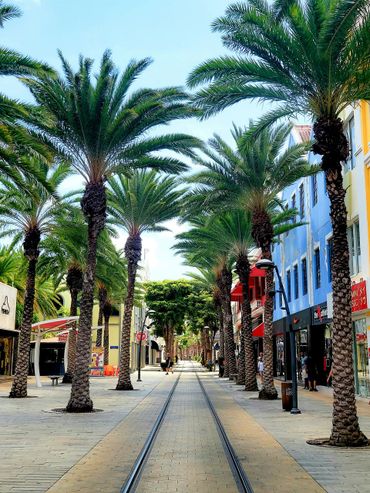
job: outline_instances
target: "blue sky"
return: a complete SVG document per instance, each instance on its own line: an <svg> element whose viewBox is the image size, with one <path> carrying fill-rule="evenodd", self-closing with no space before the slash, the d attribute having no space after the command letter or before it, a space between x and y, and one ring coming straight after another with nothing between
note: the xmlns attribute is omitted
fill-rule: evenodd
<svg viewBox="0 0 370 493"><path fill-rule="evenodd" d="M230 2L222 0L105 0L13 0L23 11L23 17L8 22L0 33L2 45L47 62L56 68L60 68L56 49L61 49L64 55L72 64L76 64L79 54L93 58L98 62L106 48L111 49L117 67L124 67L131 58L153 57L154 61L137 83L135 87L160 87L172 85L184 85L188 74L194 67L206 59L226 53L219 34L211 32L210 23L223 13ZM171 130L186 132L206 140L215 132L228 139L232 122L244 125L261 114L263 108L253 103L242 103L202 123L192 120L177 123L171 126ZM181 265L181 258L174 255L170 248L174 240L173 235L182 228L171 221L172 233L151 234L144 237L144 245L148 252L151 279L174 279L180 277L189 269ZM13 78L1 78L0 90L10 96L25 100L31 99L26 90ZM68 188L77 188L81 182L75 177L68 180ZM119 239L123 247L124 235Z"/></svg>

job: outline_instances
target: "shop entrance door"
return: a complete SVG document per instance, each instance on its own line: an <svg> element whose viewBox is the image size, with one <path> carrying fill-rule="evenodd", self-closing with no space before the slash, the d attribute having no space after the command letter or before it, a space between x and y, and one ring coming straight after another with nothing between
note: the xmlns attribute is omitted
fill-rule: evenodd
<svg viewBox="0 0 370 493"><path fill-rule="evenodd" d="M317 382L318 385L326 385L326 373L324 369L325 347L325 325L316 325L310 327L309 350L317 370L318 377Z"/></svg>

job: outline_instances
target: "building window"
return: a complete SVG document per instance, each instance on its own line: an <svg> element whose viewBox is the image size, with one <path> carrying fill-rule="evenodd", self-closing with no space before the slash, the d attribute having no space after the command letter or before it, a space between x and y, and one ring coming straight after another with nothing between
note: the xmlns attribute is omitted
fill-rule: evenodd
<svg viewBox="0 0 370 493"><path fill-rule="evenodd" d="M298 299L299 295L299 289L298 272L298 265L294 265L293 271L294 283L294 293L295 299Z"/></svg>
<svg viewBox="0 0 370 493"><path fill-rule="evenodd" d="M346 172L355 168L356 164L355 157L355 131L354 118L352 117L348 122L345 129L345 133L348 141L349 149L349 155L347 160L344 165L344 168L345 172Z"/></svg>
<svg viewBox="0 0 370 493"><path fill-rule="evenodd" d="M311 178L312 191L312 195L313 205L314 206L317 204L318 200L318 195L317 174L313 174Z"/></svg>
<svg viewBox="0 0 370 493"><path fill-rule="evenodd" d="M349 249L349 260L350 276L355 275L359 273L361 268L361 253L360 236L359 221L357 221L353 224L347 228L347 233Z"/></svg>
<svg viewBox="0 0 370 493"><path fill-rule="evenodd" d="M292 209L296 209L296 194L293 194L292 197L292 201L291 205ZM294 215L291 222L296 223L296 216Z"/></svg>
<svg viewBox="0 0 370 493"><path fill-rule="evenodd" d="M321 286L321 275L320 256L320 250L319 248L315 248L314 253L314 258L315 278L315 285L316 289L320 288Z"/></svg>
<svg viewBox="0 0 370 493"><path fill-rule="evenodd" d="M302 291L303 295L306 295L308 290L307 273L307 262L306 258L303 258L301 262L302 274Z"/></svg>
<svg viewBox="0 0 370 493"><path fill-rule="evenodd" d="M300 218L303 218L305 213L304 206L304 187L303 183L302 183L299 188L299 208Z"/></svg>
<svg viewBox="0 0 370 493"><path fill-rule="evenodd" d="M333 243L333 238L329 238L327 242L327 249L328 269L328 282L332 282L332 263Z"/></svg>
<svg viewBox="0 0 370 493"><path fill-rule="evenodd" d="M289 209L289 205L287 202L284 207L285 210L287 211ZM287 237L289 233L289 230L285 232L285 236Z"/></svg>
<svg viewBox="0 0 370 493"><path fill-rule="evenodd" d="M286 273L286 289L288 302L292 301L291 300L291 273L289 269Z"/></svg>

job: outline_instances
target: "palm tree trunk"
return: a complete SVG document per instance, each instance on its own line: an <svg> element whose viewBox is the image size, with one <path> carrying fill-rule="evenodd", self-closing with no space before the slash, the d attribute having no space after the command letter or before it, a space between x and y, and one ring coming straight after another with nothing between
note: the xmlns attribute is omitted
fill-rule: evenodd
<svg viewBox="0 0 370 493"><path fill-rule="evenodd" d="M35 291L36 268L38 255L33 258L30 258L28 264L26 290L24 302L24 308L22 320L19 337L18 349L18 353L14 378L9 396L11 398L23 398L27 397L27 380L29 368L29 360L31 336L31 331L33 318Z"/></svg>
<svg viewBox="0 0 370 493"><path fill-rule="evenodd" d="M217 305L217 310L219 322L220 343L219 356L220 357L224 358L224 338L223 319L222 309L221 305Z"/></svg>
<svg viewBox="0 0 370 493"><path fill-rule="evenodd" d="M273 291L274 281L274 273L271 269L266 271L266 275L265 282L266 290L264 310L264 326L263 349L263 386L259 394L259 399L272 400L277 399L278 395L277 390L274 385L273 366L273 298L268 294ZM262 253L263 258L271 259L271 250L269 245L268 249L265 249Z"/></svg>
<svg viewBox="0 0 370 493"><path fill-rule="evenodd" d="M322 154L322 165L326 178L326 187L330 201L330 213L333 231L332 281L333 293L333 343L332 347L333 363L333 406L332 429L330 440L330 445L341 446L361 446L368 443L366 436L361 432L358 420L355 395L353 355L353 338L351 308L351 282L349 268L349 252L347 236L347 212L345 204L345 192L343 185L341 162L346 160L348 156L348 143L343 131L342 120L319 119L315 124L314 129L316 142L313 147L314 152Z"/></svg>
<svg viewBox="0 0 370 493"><path fill-rule="evenodd" d="M220 278L221 297L223 313L223 320L226 339L225 350L225 377L229 377L233 374L236 374L236 365L235 350L234 335L231 305L231 297L232 275L231 271L224 266Z"/></svg>
<svg viewBox="0 0 370 493"><path fill-rule="evenodd" d="M104 287L100 287L98 292L99 306L98 321L98 325L100 328L103 324L103 311L107 296L107 291ZM103 333L103 328L97 329L96 345L97 347L101 347L102 345Z"/></svg>
<svg viewBox="0 0 370 493"><path fill-rule="evenodd" d="M116 390L133 390L130 375L130 354L131 324L134 299L134 293L137 269L141 256L142 241L139 234L138 234L128 236L125 246L125 255L127 260L128 280L127 292L124 305L124 316L122 325L121 346L119 369L119 377Z"/></svg>
<svg viewBox="0 0 370 493"><path fill-rule="evenodd" d="M68 365L67 370L63 377L62 383L72 383L75 368L76 356L77 332L76 328L77 324L73 322L73 328L69 331L68 340ZM70 289L71 299L70 316L76 316L77 312L78 290L74 289Z"/></svg>
<svg viewBox="0 0 370 493"><path fill-rule="evenodd" d="M269 294L273 289L274 274L271 269L266 272L265 286L266 298L264 309L264 320L263 359L264 366L263 379L263 387L259 394L260 399L272 400L277 398L278 394L274 385L273 372L273 299ZM262 258L271 259L271 246L274 234L273 227L270 216L267 210L258 207L252 211L252 236L257 246L261 248Z"/></svg>
<svg viewBox="0 0 370 493"><path fill-rule="evenodd" d="M103 312L104 318L104 336L103 340L104 344L104 365L108 365L109 363L109 322L111 314L112 308L111 304L107 301L104 306Z"/></svg>
<svg viewBox="0 0 370 493"><path fill-rule="evenodd" d="M256 370L255 357L253 348L252 325L251 306L249 296L249 287L250 265L249 260L247 256L239 256L236 266L236 268L242 288L241 322L241 329L244 334L244 341L245 365L244 363L245 375L244 382L246 391L257 391L258 389L256 374Z"/></svg>
<svg viewBox="0 0 370 493"><path fill-rule="evenodd" d="M84 275L80 310L79 331L77 340L75 372L73 378L70 398L66 408L67 412L91 412L93 409L93 403L90 397L89 377L90 373L91 349L91 331L94 295L94 290L96 266L97 240L100 233L104 228L106 217L106 197L105 188L103 183L90 183L86 185L84 195L81 201L81 206L84 214L88 221L88 247L86 269Z"/></svg>

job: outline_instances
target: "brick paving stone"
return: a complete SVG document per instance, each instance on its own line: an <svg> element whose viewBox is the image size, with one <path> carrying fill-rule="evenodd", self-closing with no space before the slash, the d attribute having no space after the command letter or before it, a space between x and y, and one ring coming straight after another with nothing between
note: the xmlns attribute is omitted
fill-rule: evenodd
<svg viewBox="0 0 370 493"><path fill-rule="evenodd" d="M271 401L259 401L256 393L242 391L241 387L223 379L219 379L213 375L209 379L232 398L252 418L285 449L287 453L317 481L327 493L370 493L370 448L362 449L347 449L328 447L319 447L306 444L306 440L314 438L329 437L331 428L332 396L331 390L320 386L318 394L299 389L299 404L302 414L294 416L281 410L281 400ZM358 399L357 404L361 428L370 439L370 407L366 399Z"/></svg>

